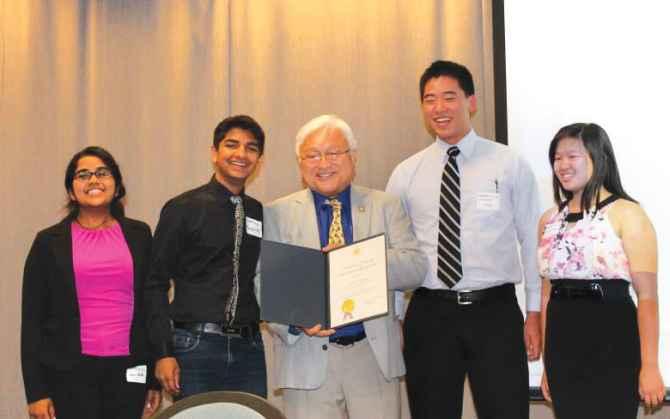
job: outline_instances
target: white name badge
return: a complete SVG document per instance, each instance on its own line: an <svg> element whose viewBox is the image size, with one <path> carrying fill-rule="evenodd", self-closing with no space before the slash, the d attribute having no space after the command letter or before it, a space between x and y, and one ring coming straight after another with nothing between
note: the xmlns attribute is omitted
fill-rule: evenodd
<svg viewBox="0 0 670 419"><path fill-rule="evenodd" d="M246 217L246 233L250 235L255 237L262 238L262 222L252 218L248 217Z"/></svg>
<svg viewBox="0 0 670 419"><path fill-rule="evenodd" d="M478 210L495 211L500 209L500 193L483 192L477 193L476 202L476 207Z"/></svg>
<svg viewBox="0 0 670 419"><path fill-rule="evenodd" d="M126 369L126 378L127 382L139 383L146 384L147 372L147 365L138 365L138 366Z"/></svg>

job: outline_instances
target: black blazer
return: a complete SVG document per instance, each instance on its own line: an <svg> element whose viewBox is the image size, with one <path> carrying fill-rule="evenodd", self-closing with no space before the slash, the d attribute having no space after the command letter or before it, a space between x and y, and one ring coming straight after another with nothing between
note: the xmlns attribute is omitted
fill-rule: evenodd
<svg viewBox="0 0 670 419"><path fill-rule="evenodd" d="M74 278L71 233L71 220L61 222L38 233L33 243L27 258L24 271L22 295L21 354L24 385L28 404L50 396L45 374L48 369L69 370L82 360L80 336L80 316ZM148 380L152 377L153 365L148 363L149 357L143 304L144 282L148 273L151 254L151 231L146 223L122 217L119 221L132 257L134 272L134 309L131 327L130 348L131 356L137 365L144 364L148 366Z"/></svg>

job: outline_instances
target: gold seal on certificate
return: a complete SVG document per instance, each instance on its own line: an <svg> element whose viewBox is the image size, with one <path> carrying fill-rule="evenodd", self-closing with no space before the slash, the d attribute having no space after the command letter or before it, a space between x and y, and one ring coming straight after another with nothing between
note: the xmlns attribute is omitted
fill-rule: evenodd
<svg viewBox="0 0 670 419"><path fill-rule="evenodd" d="M353 313L355 308L355 304L354 300L349 298L343 301L341 308L343 315L342 319L346 322L347 321L352 319L353 317Z"/></svg>
<svg viewBox="0 0 670 419"><path fill-rule="evenodd" d="M377 236L343 247L332 250L329 255L330 302L343 302L337 305L331 304L331 327L335 327L350 323L361 321L388 312L388 302L386 266L386 251L385 236ZM348 310L344 310L346 304Z"/></svg>

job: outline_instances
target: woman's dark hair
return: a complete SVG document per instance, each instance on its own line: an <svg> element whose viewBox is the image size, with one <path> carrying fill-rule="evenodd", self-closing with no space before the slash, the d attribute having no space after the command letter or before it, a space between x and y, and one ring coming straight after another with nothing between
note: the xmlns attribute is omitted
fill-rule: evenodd
<svg viewBox="0 0 670 419"><path fill-rule="evenodd" d="M582 193L580 207L582 211L590 209L593 204L597 206L600 202L600 190L602 186L612 194L631 201L637 202L624 191L620 178L618 168L610 140L604 129L595 123L575 123L563 127L556 133L550 145L548 155L553 175L553 191L555 203L560 206L563 201L567 202L573 197L573 193L564 189L561 184L553 169L556 150L560 141L565 138L575 138L581 140L591 159L593 166L593 172Z"/></svg>
<svg viewBox="0 0 670 419"><path fill-rule="evenodd" d="M89 146L75 154L71 159L66 169L64 183L68 196L68 202L66 206L68 213L65 219L72 220L76 218L79 212L79 203L70 197L73 193L73 183L75 174L79 160L84 157L89 156L97 157L110 169L115 182L115 192L110 207L110 213L114 218L119 219L123 217L125 213L122 201L126 194L126 190L123 181L119 166L112 155L106 150L101 147L95 146Z"/></svg>

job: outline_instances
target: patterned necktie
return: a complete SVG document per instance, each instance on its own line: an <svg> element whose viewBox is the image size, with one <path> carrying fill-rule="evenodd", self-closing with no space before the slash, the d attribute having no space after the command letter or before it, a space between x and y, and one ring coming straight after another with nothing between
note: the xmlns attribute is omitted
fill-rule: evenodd
<svg viewBox="0 0 670 419"><path fill-rule="evenodd" d="M230 325L234 322L239 294L239 281L240 253L242 240L243 236L244 220L245 219L242 198L238 196L231 196L230 200L235 205L234 212L235 221L234 238L233 263L233 280L230 295L225 308L225 318L226 324Z"/></svg>
<svg viewBox="0 0 670 419"><path fill-rule="evenodd" d="M458 165L456 159L460 151L456 146L451 146L447 152L449 157L443 171L440 195L440 210L438 248L438 260L437 275L450 289L463 277L460 238L461 227L460 208L460 178Z"/></svg>
<svg viewBox="0 0 670 419"><path fill-rule="evenodd" d="M345 241L343 231L341 215L341 211L342 205L340 201L336 199L331 199L326 201L327 204L332 206L332 221L329 228L328 244L343 245L345 244Z"/></svg>

